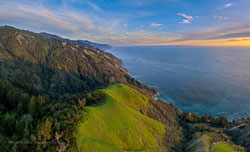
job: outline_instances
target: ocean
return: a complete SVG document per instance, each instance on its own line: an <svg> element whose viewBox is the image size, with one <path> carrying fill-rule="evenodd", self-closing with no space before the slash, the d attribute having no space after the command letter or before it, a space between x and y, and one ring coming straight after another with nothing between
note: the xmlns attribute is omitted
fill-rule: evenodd
<svg viewBox="0 0 250 152"><path fill-rule="evenodd" d="M156 88L159 93L158 99L172 104L183 111L187 112L192 112L200 115L207 114L214 116L225 116L230 120L250 116L250 48L238 47L231 48L227 47L201 47L179 46L140 46L136 47L115 47L107 51L121 59L125 65L122 65L131 72L131 76L151 87Z"/></svg>

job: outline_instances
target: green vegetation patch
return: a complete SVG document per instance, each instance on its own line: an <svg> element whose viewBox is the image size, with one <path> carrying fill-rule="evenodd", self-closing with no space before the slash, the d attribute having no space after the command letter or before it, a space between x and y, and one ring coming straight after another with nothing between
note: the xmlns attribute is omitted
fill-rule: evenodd
<svg viewBox="0 0 250 152"><path fill-rule="evenodd" d="M212 152L237 152L235 151L240 152L244 152L244 149L242 147L233 145L233 146L223 142L218 142L220 143L215 144L212 150Z"/></svg>
<svg viewBox="0 0 250 152"><path fill-rule="evenodd" d="M163 147L161 144L161 142L165 133L164 125L159 122L141 114L138 110L146 106L148 102L148 98L137 91L131 88L124 84L113 84L106 88L107 89L97 90L103 92L107 96L106 103L102 105L93 107L87 107L85 108L87 112L78 127L77 142L78 147L80 151L96 151L100 152L105 151L148 151L152 152L157 151L163 151Z"/></svg>

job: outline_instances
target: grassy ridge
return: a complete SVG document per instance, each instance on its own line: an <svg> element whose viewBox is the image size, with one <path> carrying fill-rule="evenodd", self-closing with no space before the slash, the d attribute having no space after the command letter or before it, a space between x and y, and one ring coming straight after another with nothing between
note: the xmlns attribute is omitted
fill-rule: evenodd
<svg viewBox="0 0 250 152"><path fill-rule="evenodd" d="M80 124L78 130L77 139L77 143L80 151L96 151L100 152L105 151L151 151L149 152L158 151L163 151L163 147L161 145L161 141L165 133L164 125L160 123L141 114L141 113L137 111L141 109L145 106L147 106L148 98L137 91L123 84L114 84L105 89L97 90L106 94L107 98L106 103L102 105L94 107L86 107L87 113L84 117L84 120Z"/></svg>

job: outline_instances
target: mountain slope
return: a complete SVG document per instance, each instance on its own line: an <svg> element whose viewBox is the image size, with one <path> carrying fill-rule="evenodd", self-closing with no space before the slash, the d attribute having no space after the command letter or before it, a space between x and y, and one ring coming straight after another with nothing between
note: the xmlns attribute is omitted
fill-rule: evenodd
<svg viewBox="0 0 250 152"><path fill-rule="evenodd" d="M92 152L93 151L142 151L155 152L166 151L166 148L163 143L164 143L165 130L163 124L146 116L139 112L140 110L144 109L149 106L149 99L137 91L124 84L114 84L105 89L99 90L98 91L102 92L108 97L103 105L92 107L86 107L86 113L83 122L79 125L77 137L77 141L80 151Z"/></svg>
<svg viewBox="0 0 250 152"><path fill-rule="evenodd" d="M122 61L110 54L99 50L81 45L77 45L53 39L47 39L38 34L27 31L19 30L12 27L4 26L0 28L0 63L3 76L15 84L21 87L40 94L49 93L61 94L78 93L90 90L97 87L114 81L125 82L130 79L128 71L122 67Z"/></svg>
<svg viewBox="0 0 250 152"><path fill-rule="evenodd" d="M78 45L83 45L89 47L93 47L97 48L101 50L106 50L112 48L111 46L107 44L103 44L91 42L86 40L72 40L63 38L59 36L43 32L42 33L38 33L41 35L46 38L50 39L54 39L70 43Z"/></svg>
<svg viewBox="0 0 250 152"><path fill-rule="evenodd" d="M245 152L244 147L238 146L232 141L225 131L225 128L216 127L212 127L205 123L185 123L180 125L177 119L175 108L171 105L160 101L155 101L151 99L125 84L111 84L107 88L94 91L97 93L103 93L106 97L102 104L91 106L86 106L83 114L83 118L78 125L78 131L76 136L77 146L80 151L91 152L96 151L100 152L109 151L119 152L132 151L143 151L150 152L169 151L180 152L184 151L191 152L219 152L234 151Z"/></svg>

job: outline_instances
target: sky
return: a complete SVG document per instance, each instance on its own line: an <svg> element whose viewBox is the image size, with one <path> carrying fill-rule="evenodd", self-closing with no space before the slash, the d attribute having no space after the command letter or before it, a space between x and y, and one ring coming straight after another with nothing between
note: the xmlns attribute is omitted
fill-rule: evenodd
<svg viewBox="0 0 250 152"><path fill-rule="evenodd" d="M131 46L154 45L193 45L216 46L250 46L250 0L0 0L0 25L9 25L17 28L29 30L36 32L46 32L59 35L65 38L87 40L100 43L104 43L116 46Z"/></svg>

